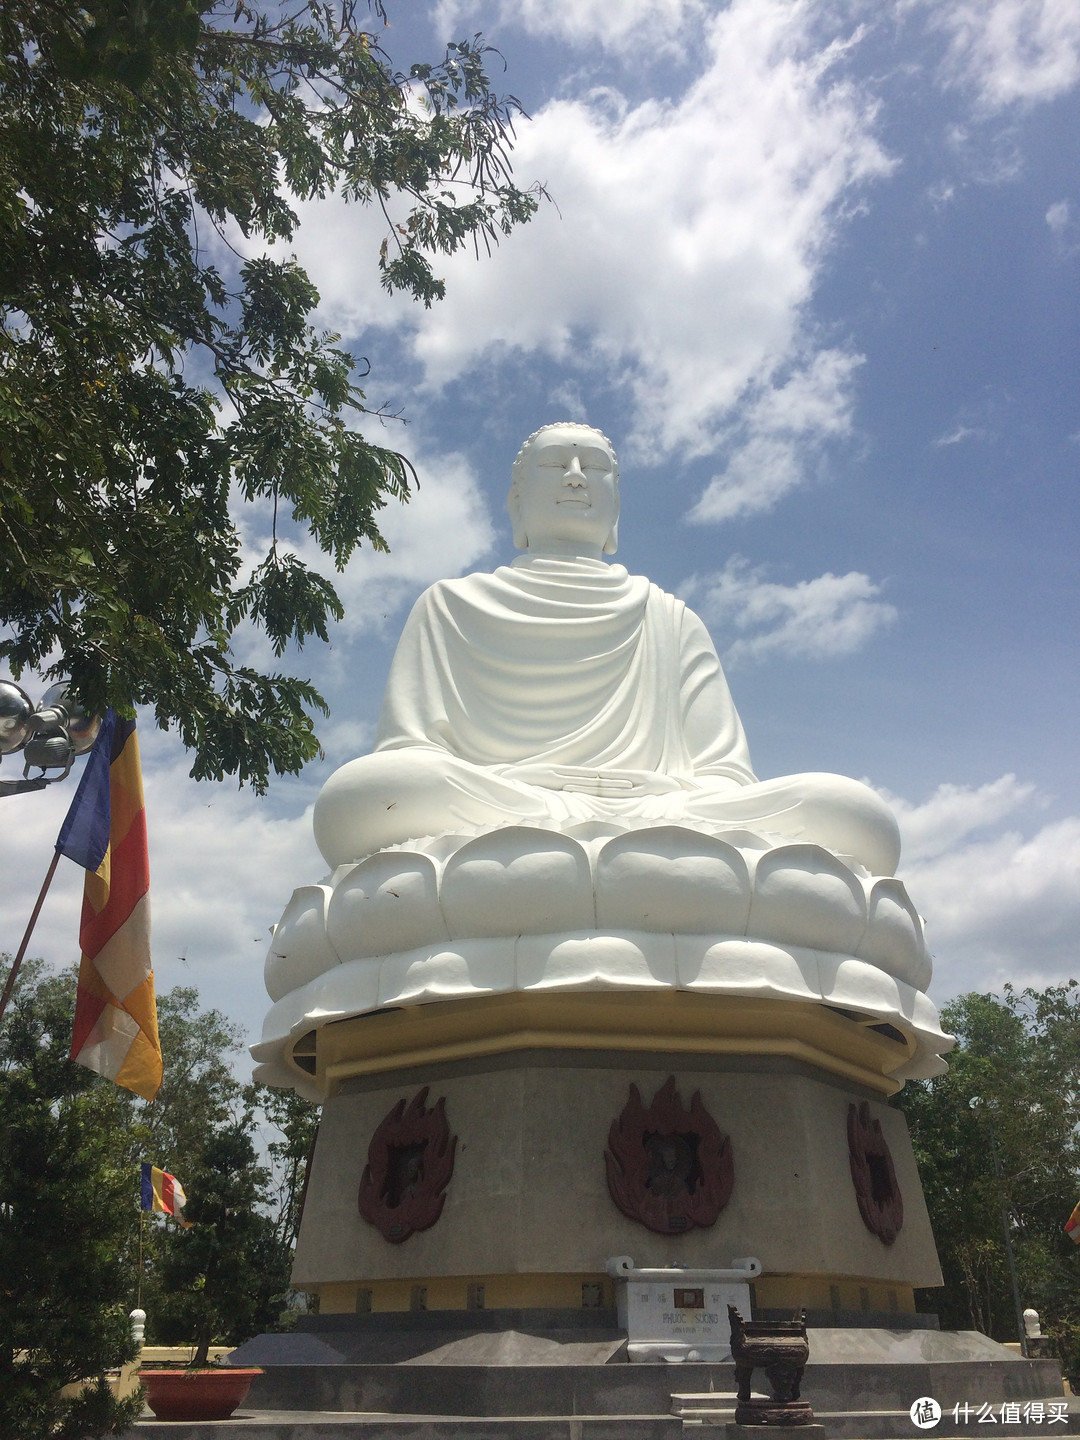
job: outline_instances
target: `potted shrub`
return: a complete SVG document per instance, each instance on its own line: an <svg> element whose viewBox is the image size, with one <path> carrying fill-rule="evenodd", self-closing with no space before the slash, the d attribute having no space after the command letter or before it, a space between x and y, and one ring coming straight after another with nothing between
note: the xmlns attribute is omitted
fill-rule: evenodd
<svg viewBox="0 0 1080 1440"><path fill-rule="evenodd" d="M160 1288L154 1325L159 1339L167 1343L194 1342L191 1364L182 1368L142 1370L140 1378L146 1386L148 1407L161 1419L205 1420L226 1418L242 1403L258 1370L208 1364L210 1347L217 1342L239 1343L275 1321L288 1287L288 1248L277 1234L272 1221L257 1208L264 1192L266 1173L257 1163L254 1147L244 1124L232 1124L212 1133L187 1186L189 1197L184 1213L190 1228L169 1231L156 1278Z"/></svg>
<svg viewBox="0 0 1080 1440"><path fill-rule="evenodd" d="M142 1370L140 1377L146 1389L146 1402L159 1420L182 1420L192 1422L228 1419L247 1396L253 1380L261 1370L223 1366L206 1368L182 1368Z"/></svg>

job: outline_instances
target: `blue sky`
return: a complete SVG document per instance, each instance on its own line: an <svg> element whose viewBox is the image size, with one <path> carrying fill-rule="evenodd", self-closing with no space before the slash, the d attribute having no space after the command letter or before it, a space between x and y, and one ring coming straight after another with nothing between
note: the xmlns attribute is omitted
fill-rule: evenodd
<svg viewBox="0 0 1080 1440"><path fill-rule="evenodd" d="M423 484L411 506L385 512L391 556L358 555L339 583L349 613L326 645L292 659L332 701L324 761L258 799L229 785L195 785L176 740L143 728L159 989L186 982L256 1035L267 1002L260 978L268 934L295 885L318 879L322 868L310 836L310 804L333 767L368 747L392 647L411 601L432 579L501 564L514 554L505 509L510 464L523 437L550 419L581 418L606 431L619 451L623 502L618 561L685 596L707 621L725 663L759 777L822 769L868 779L897 805L906 844L900 871L928 924L938 1004L965 989L1058 982L1080 972L1080 794L1076 758L1077 467L1080 460L1080 106L1080 11L1073 0L699 0L580 0L560 6L535 0L391 0L383 42L397 65L437 55L443 40L482 30L507 60L497 80L526 106L514 158L518 183L543 182L554 201L489 259L446 262L447 300L429 311L383 294L374 275L382 217L332 200L308 207L293 247L323 294L322 318L373 364L367 397L409 417L380 432L416 462ZM0 946L15 947L72 789L60 784L47 793L6 800L0 846ZM75 958L81 875L64 861L31 947L57 966ZM272 664L268 649L252 638L247 652Z"/></svg>

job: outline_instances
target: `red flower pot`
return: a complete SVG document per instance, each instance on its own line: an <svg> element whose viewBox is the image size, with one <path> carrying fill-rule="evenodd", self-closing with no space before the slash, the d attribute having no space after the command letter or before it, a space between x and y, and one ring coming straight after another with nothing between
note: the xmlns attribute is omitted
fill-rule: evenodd
<svg viewBox="0 0 1080 1440"><path fill-rule="evenodd" d="M219 1367L205 1370L141 1370L139 1378L146 1387L148 1405L158 1419L196 1421L228 1419L246 1397L254 1378L263 1372L258 1368Z"/></svg>

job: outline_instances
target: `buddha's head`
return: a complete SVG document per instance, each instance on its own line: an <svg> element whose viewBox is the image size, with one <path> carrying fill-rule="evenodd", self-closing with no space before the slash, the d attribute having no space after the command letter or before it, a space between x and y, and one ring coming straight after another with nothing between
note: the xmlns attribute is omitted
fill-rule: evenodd
<svg viewBox="0 0 1080 1440"><path fill-rule="evenodd" d="M617 547L617 525L619 512L618 465L611 442L598 430L577 422L558 422L541 427L524 442L513 464L508 505L516 547L537 553L586 555L615 554Z"/></svg>

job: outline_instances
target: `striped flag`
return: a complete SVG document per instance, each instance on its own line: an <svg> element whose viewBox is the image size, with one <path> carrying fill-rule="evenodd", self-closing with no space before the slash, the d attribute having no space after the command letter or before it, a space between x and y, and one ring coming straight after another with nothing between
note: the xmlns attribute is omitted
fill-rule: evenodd
<svg viewBox="0 0 1080 1440"><path fill-rule="evenodd" d="M186 1203L186 1195L180 1182L172 1175L144 1161L141 1166L141 1207L142 1211L161 1212L175 1216Z"/></svg>
<svg viewBox="0 0 1080 1440"><path fill-rule="evenodd" d="M87 870L80 930L81 957L71 1058L150 1101L155 1097L163 1074L149 943L149 879L143 790L134 720L122 720L109 708L55 847Z"/></svg>
<svg viewBox="0 0 1080 1440"><path fill-rule="evenodd" d="M1075 1243L1080 1244L1080 1203L1077 1203L1064 1227L1065 1231Z"/></svg>

